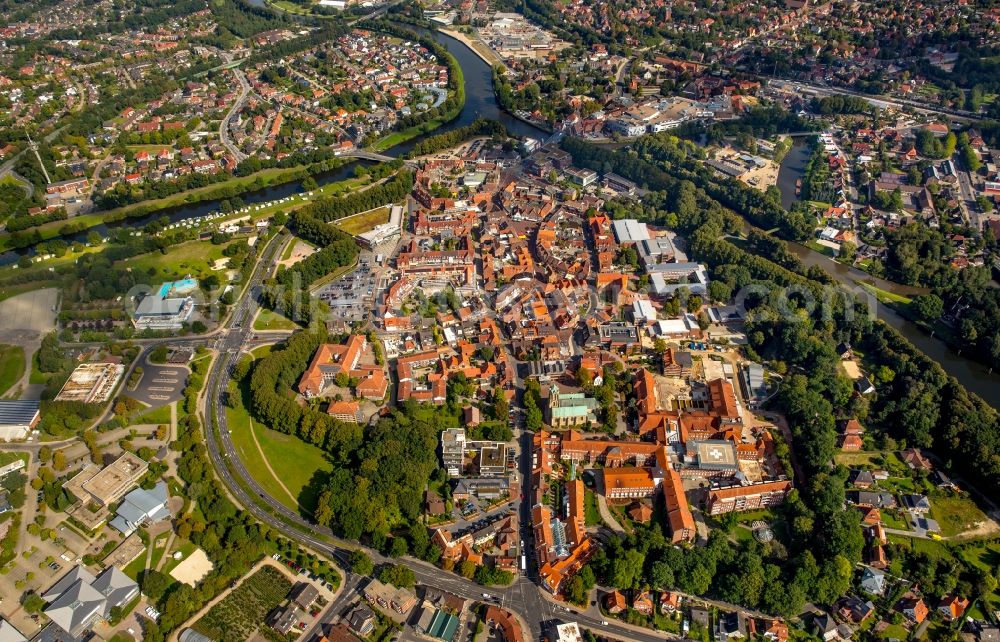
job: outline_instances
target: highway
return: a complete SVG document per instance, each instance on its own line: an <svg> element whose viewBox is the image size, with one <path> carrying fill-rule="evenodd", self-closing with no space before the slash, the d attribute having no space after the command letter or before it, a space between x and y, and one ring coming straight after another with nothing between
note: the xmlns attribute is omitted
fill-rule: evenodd
<svg viewBox="0 0 1000 642"><path fill-rule="evenodd" d="M205 424L207 452L220 479L234 499L257 519L294 541L339 562L345 569L350 551L361 547L356 543L339 539L327 528L312 523L268 494L254 479L238 456L230 435L224 405L230 374L252 333L251 327L264 277L274 268L281 244L276 236L263 250L254 272L217 345L219 353L208 376L205 401ZM600 617L593 609L590 613L570 612L545 593L527 577L521 576L508 588L487 588L413 558L389 559L374 550L363 548L376 564L401 563L413 570L417 583L442 589L471 600L483 601L484 592L496 603L520 616L528 626L531 639L542 640L543 627L553 622L574 621L614 638L647 642L666 639L671 636L617 623L602 626ZM530 432L522 435L521 470L530 468ZM530 536L530 507L526 500L521 507L522 530ZM356 582L348 573L349 586Z"/></svg>

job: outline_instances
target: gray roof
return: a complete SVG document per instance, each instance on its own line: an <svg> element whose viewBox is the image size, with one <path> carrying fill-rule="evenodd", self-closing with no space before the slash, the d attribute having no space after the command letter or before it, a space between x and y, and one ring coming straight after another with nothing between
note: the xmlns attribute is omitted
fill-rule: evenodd
<svg viewBox="0 0 1000 642"><path fill-rule="evenodd" d="M27 638L11 624L6 620L0 617L0 642L26 642Z"/></svg>
<svg viewBox="0 0 1000 642"><path fill-rule="evenodd" d="M212 639L190 628L187 628L182 631L179 636L179 642L212 642Z"/></svg>
<svg viewBox="0 0 1000 642"><path fill-rule="evenodd" d="M96 578L80 564L72 569L41 597L50 602L44 612L57 626L75 637L79 637L98 618L107 618L112 608L123 606L139 594L138 585L115 567L109 567Z"/></svg>
<svg viewBox="0 0 1000 642"><path fill-rule="evenodd" d="M38 413L40 406L40 402L36 400L0 400L0 425L15 425L30 424Z"/></svg>
<svg viewBox="0 0 1000 642"><path fill-rule="evenodd" d="M77 565L70 570L46 592L42 594L42 598L50 602L54 601L64 592L74 585L76 582L81 580L89 584L93 583L96 578L83 565Z"/></svg>
<svg viewBox="0 0 1000 642"><path fill-rule="evenodd" d="M860 585L866 592L877 595L881 595L885 589L885 573L881 570L870 567L865 567L862 573Z"/></svg>
<svg viewBox="0 0 1000 642"><path fill-rule="evenodd" d="M56 624L61 628L72 635L77 636L85 630L98 618L104 615L107 601L103 595L88 583L79 580L60 594L45 610L45 614Z"/></svg>
<svg viewBox="0 0 1000 642"><path fill-rule="evenodd" d="M622 219L613 221L613 231L619 243L637 242L650 239L646 224L634 219Z"/></svg>
<svg viewBox="0 0 1000 642"><path fill-rule="evenodd" d="M179 314L184 305L189 300L186 298L174 298L168 299L162 298L157 295L148 295L137 305L134 316L138 317L145 316L171 316Z"/></svg>
<svg viewBox="0 0 1000 642"><path fill-rule="evenodd" d="M115 566L110 566L96 578L92 586L108 600L108 610L115 607L120 607L126 604L138 594L138 585Z"/></svg>
<svg viewBox="0 0 1000 642"><path fill-rule="evenodd" d="M153 489L149 490L138 488L126 495L118 508L116 517L109 524L124 534L131 534L142 522L156 522L168 518L170 514L166 506L169 496L166 483L160 480Z"/></svg>

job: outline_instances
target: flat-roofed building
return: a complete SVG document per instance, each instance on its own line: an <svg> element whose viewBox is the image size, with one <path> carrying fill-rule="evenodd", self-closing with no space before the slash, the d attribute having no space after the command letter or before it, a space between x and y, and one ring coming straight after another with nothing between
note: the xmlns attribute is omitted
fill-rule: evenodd
<svg viewBox="0 0 1000 642"><path fill-rule="evenodd" d="M619 244L636 244L641 242L650 240L650 235L646 224L635 219L622 219L613 221L612 226L614 234Z"/></svg>
<svg viewBox="0 0 1000 642"><path fill-rule="evenodd" d="M81 501L93 500L104 507L120 499L143 478L148 470L148 463L131 453L127 452L100 471L92 466L86 467L65 485Z"/></svg>
<svg viewBox="0 0 1000 642"><path fill-rule="evenodd" d="M125 370L124 365L117 363L85 363L77 366L54 399L56 401L73 401L87 403L102 403L107 401L113 393Z"/></svg>
<svg viewBox="0 0 1000 642"><path fill-rule="evenodd" d="M138 304L132 316L133 325L138 329L181 329L183 325L190 317L194 309L194 299L190 297L174 298L165 298L157 294L151 294L144 297Z"/></svg>
<svg viewBox="0 0 1000 642"><path fill-rule="evenodd" d="M442 462L448 474L453 477L457 477L461 475L463 467L466 444L466 436L464 428L449 428L442 432L441 437Z"/></svg>
<svg viewBox="0 0 1000 642"><path fill-rule="evenodd" d="M730 441L712 439L694 442L689 449L694 451L698 470L732 474L738 471L738 462L736 448Z"/></svg>
<svg viewBox="0 0 1000 642"><path fill-rule="evenodd" d="M0 400L0 440L5 441L21 440L27 437L28 433L36 427L40 419L40 402L34 401Z"/></svg>

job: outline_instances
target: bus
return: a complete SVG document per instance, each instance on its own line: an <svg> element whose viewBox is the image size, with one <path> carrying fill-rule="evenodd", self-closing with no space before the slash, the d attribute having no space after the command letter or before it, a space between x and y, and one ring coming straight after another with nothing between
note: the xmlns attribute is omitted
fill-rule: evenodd
<svg viewBox="0 0 1000 642"><path fill-rule="evenodd" d="M526 557L523 553L520 557L520 566L522 573L526 572Z"/></svg>

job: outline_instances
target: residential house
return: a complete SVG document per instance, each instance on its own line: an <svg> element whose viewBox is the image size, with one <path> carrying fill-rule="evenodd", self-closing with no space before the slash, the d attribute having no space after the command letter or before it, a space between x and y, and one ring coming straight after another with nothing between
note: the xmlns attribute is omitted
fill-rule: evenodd
<svg viewBox="0 0 1000 642"><path fill-rule="evenodd" d="M901 599L897 605L897 609L911 621L918 624L924 621L929 614L929 610L926 604L922 599L910 594L908 594Z"/></svg>
<svg viewBox="0 0 1000 642"><path fill-rule="evenodd" d="M946 595L941 601L938 607L938 611L948 620L954 620L962 617L970 604L969 599L955 595Z"/></svg>
<svg viewBox="0 0 1000 642"><path fill-rule="evenodd" d="M624 611L627 607L627 602L625 596L619 591L615 590L607 595L605 599L605 610L612 615L618 614Z"/></svg>
<svg viewBox="0 0 1000 642"><path fill-rule="evenodd" d="M649 591L645 590L638 593L633 600L632 608L636 611L644 615L648 616L652 615L654 607L653 601Z"/></svg>
<svg viewBox="0 0 1000 642"><path fill-rule="evenodd" d="M861 588L866 592L873 595L883 595L886 588L886 574L882 571L878 569L870 567L865 567L862 572L860 583Z"/></svg>

